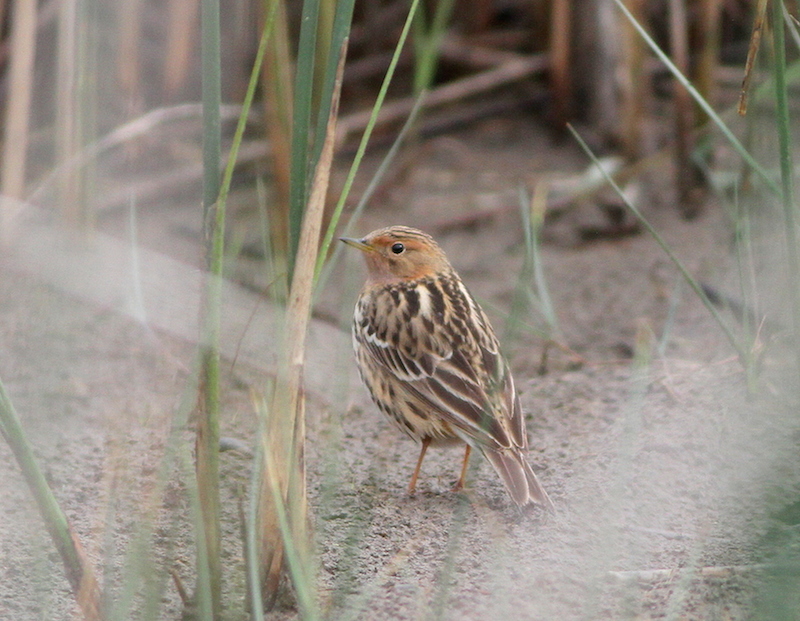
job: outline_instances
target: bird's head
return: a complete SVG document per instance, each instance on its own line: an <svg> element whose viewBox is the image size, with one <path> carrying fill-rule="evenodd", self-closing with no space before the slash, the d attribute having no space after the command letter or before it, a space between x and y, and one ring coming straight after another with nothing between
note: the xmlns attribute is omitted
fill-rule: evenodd
<svg viewBox="0 0 800 621"><path fill-rule="evenodd" d="M403 226L393 226L373 231L361 239L349 238L339 238L345 243L363 251L369 273L369 283L376 284L413 280L438 274L449 269L450 265L444 253L431 236L419 230Z"/></svg>

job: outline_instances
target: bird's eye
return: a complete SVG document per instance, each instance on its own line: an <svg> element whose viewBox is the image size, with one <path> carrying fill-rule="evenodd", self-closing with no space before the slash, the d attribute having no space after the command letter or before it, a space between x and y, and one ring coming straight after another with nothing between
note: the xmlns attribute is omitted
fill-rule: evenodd
<svg viewBox="0 0 800 621"><path fill-rule="evenodd" d="M398 254L398 255L404 252L405 248L404 244L398 242L394 244L393 244L391 248L391 250L394 254Z"/></svg>

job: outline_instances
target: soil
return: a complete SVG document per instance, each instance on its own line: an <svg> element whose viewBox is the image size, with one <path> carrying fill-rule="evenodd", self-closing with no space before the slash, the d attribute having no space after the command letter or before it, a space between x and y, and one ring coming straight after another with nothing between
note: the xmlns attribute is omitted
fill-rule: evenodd
<svg viewBox="0 0 800 621"><path fill-rule="evenodd" d="M415 226L434 234L492 320L511 362L527 418L531 462L556 505L555 514L517 511L490 466L474 458L466 492L449 491L460 467L461 449L430 450L414 498L405 492L419 449L384 420L358 382L349 346L349 320L364 270L356 253L345 253L319 301L312 331L327 336L308 352L308 481L318 572L320 609L331 619L765 619L765 592L773 605L791 590L765 578L765 565L777 554L764 541L792 542L793 521L775 518L779 508L790 505L800 488L800 461L794 447L800 428L778 333L766 350L757 375L750 378L721 329L651 235L617 224L607 204L592 199L572 206L543 226L542 266L557 324L549 325L538 305L519 305L531 283L519 284L525 249L518 189L581 176L587 163L571 142L554 138L530 118L488 121L413 145L352 231L360 234L391 223ZM70 280L50 268L64 257L91 253L109 238L126 248L128 214L111 209L99 217L97 236L40 249L48 257L35 265L24 253L27 225L5 251L0 291L0 373L55 494L97 566L113 618L180 619L183 606L168 572L174 569L190 592L194 583L194 538L191 518L193 433L190 424L193 310L183 311L183 331L169 328L156 310L144 316L96 293L87 272ZM0 619L71 619L78 615L62 566L8 446L0 443ZM698 218L685 222L674 205L670 168L661 166L638 181L638 203L689 271L731 296L741 294L731 226L723 203L711 198ZM196 189L139 207L137 236L143 250L177 259L189 273L202 262ZM274 350L238 356L251 337L243 332L228 340L223 362L223 434L252 446L257 428L250 390L264 390ZM236 450L221 454L226 619L246 619L239 500L250 475L251 458ZM239 184L231 239L257 238L254 185ZM767 279L778 270L757 244L753 270ZM242 260L231 269L251 289L262 272ZM290 591L267 619L298 619ZM239 286L246 317L259 303L257 294ZM759 300L778 316L782 296L766 291ZM767 249L773 240L766 215L759 239ZM177 149L162 156L164 169L186 154ZM372 153L362 176L366 180L382 154ZM182 286L163 272L161 289ZM732 314L722 308L723 319L741 334ZM56 232L59 227L36 215L31 219ZM147 161L147 144L135 156Z"/></svg>

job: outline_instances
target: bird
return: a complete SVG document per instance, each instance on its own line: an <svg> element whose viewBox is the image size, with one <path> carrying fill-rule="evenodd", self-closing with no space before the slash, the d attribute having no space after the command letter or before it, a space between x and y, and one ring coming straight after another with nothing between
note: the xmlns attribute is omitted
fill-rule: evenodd
<svg viewBox="0 0 800 621"><path fill-rule="evenodd" d="M476 448L485 456L501 479L514 503L521 508L536 505L552 511L554 505L525 457L528 443L524 417L509 365L501 353L499 343L487 317L455 271L441 248L431 236L415 228L396 225L376 230L361 238L340 237L341 241L362 251L369 273L356 303L352 327L353 345L359 373L377 407L405 433L422 445L408 488L409 495L413 495L428 446L466 443L464 458L454 490L463 489L471 451Z"/></svg>

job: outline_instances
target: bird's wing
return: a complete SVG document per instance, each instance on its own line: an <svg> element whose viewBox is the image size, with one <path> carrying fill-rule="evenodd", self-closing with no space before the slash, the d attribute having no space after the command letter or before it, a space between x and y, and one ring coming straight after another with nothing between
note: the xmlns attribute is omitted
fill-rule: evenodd
<svg viewBox="0 0 800 621"><path fill-rule="evenodd" d="M486 337L482 339L456 337L447 326L423 326L413 321L404 325L399 339L378 331L362 338L361 345L366 348L373 359L398 380L398 388L422 403L425 407L450 424L466 438L472 439L482 446L496 450L527 445L524 422L510 372L498 349L497 342L486 322L482 327ZM414 348L404 348L402 343L414 343Z"/></svg>

